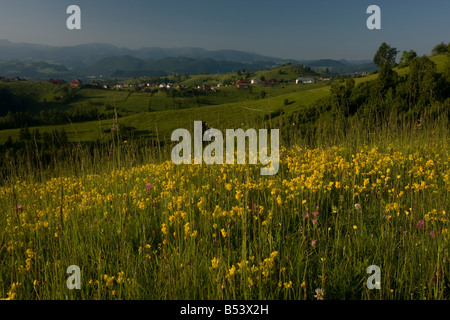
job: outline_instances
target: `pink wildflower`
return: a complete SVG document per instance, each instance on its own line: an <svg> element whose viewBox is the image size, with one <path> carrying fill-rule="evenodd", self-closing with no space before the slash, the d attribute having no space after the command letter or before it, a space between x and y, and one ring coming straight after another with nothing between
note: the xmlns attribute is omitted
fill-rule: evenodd
<svg viewBox="0 0 450 320"><path fill-rule="evenodd" d="M419 229L423 229L424 225L424 220L419 220L417 224L417 228Z"/></svg>

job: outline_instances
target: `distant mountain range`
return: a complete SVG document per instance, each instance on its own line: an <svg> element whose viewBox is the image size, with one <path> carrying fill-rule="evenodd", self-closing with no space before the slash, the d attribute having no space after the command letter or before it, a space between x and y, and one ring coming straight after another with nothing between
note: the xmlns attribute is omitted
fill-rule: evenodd
<svg viewBox="0 0 450 320"><path fill-rule="evenodd" d="M127 55L127 56L103 58L85 68L83 73L98 75L105 75L109 77L120 78L138 76L160 76L168 73L189 74L196 74L205 73L212 74L236 72L239 70L256 71L277 66L277 62L272 61L236 62L225 60L217 60L209 58L166 57L158 60L148 59L140 59Z"/></svg>
<svg viewBox="0 0 450 320"><path fill-rule="evenodd" d="M35 79L62 78L86 78L92 76L97 77L101 75L105 78L122 78L142 76L158 76L169 73L187 73L191 74L206 73L226 73L244 69L250 71L255 71L275 67L286 62L306 64L317 70L325 71L327 67L330 73L348 73L373 70L377 68L369 61L350 62L345 60L309 60L303 61L264 56L260 54L235 50L208 50L201 48L165 48L151 47L136 49L120 48L110 44L87 44L57 47L46 45L23 43L14 43L7 40L0 40L0 76L11 77L17 76Z"/></svg>

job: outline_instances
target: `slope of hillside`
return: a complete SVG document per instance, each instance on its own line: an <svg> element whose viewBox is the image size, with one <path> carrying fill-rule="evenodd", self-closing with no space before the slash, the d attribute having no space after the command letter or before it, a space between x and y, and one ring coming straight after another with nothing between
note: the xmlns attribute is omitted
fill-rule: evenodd
<svg viewBox="0 0 450 320"><path fill-rule="evenodd" d="M253 100L244 99L237 102L227 103L225 98L222 104L176 110L163 110L156 112L150 112L144 111L148 105L149 95L136 96L127 102L130 96L129 92L98 90L85 91L84 99L98 105L106 103L105 97L109 95L109 104L113 101L120 106L123 102L122 109L132 108L139 113L119 118L118 122L128 128L131 133L137 136L146 136L155 137L157 129L160 141L169 141L171 132L178 128L190 128L195 120L202 120L220 129L231 128L247 128L260 125L265 116L267 120L270 114L281 109L287 114L311 105L317 100L329 96L330 86L324 85L306 85L298 87L292 86L291 91L279 88L278 94L268 98ZM92 141L100 138L111 128L112 120L102 120L82 123L77 123L57 126L39 127L40 132L49 132L55 129L65 128L71 141ZM38 85L33 93L35 97L40 100L51 97L54 93L50 84L46 84L47 90L40 90ZM19 129L12 129L0 131L0 144L4 144L9 135L16 140L19 135ZM446 56L438 55L429 58L437 64L438 71L443 72ZM368 76L355 79L356 85L376 79L378 75L373 74ZM26 83L17 83L15 89L17 93L26 88ZM404 75L409 71L409 67L397 70L400 75ZM131 108L130 103L136 106ZM229 90L236 90L234 87ZM53 90L58 90L56 86Z"/></svg>

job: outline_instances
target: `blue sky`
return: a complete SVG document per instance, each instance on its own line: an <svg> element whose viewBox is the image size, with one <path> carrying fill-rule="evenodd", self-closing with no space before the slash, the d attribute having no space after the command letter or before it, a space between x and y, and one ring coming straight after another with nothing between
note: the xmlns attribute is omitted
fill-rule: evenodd
<svg viewBox="0 0 450 320"><path fill-rule="evenodd" d="M109 43L122 47L134 48L149 47L201 47L212 50L221 49L233 49L254 52L275 57L301 59L331 58L336 59L371 59L381 43L386 42L402 51L413 49L420 55L429 53L437 43L450 41L450 1L445 0L390 0L340 0L312 0L308 1L298 0L229 0L225 1L205 0L158 0L44 0L0 0L0 39L7 39L13 42L26 42L55 45L71 45L96 42ZM66 26L66 8L72 4L80 6L82 13L82 30L68 30ZM373 4L380 6L382 30L367 30L366 21L369 16L366 12L367 7Z"/></svg>

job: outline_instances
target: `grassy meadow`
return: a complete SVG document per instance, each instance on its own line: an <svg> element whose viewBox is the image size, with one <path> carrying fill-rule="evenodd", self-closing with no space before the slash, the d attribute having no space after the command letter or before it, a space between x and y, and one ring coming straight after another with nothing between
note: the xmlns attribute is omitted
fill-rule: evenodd
<svg viewBox="0 0 450 320"><path fill-rule="evenodd" d="M65 125L72 145L47 165L23 153L5 155L5 178L0 185L0 297L6 299L37 300L44 299L206 299L371 300L445 300L450 298L449 215L450 211L449 109L438 113L424 112L420 120L393 112L378 126L369 127L357 117L349 116L343 127L325 117L307 138L295 124L288 123L288 116L330 95L330 86L318 85L314 87L293 87L286 92L262 99L245 99L176 110L145 111L149 103L139 103L140 94L133 93L119 92L107 98L117 99L116 111L120 109L120 103L129 103L136 108L117 120L111 119ZM107 136L102 128L117 122L134 127L159 140L167 140L175 128L192 129L194 119L206 121L220 128L282 127L291 140L282 143L279 173L273 176L260 176L259 165L174 165L170 159L171 144L141 142L119 134L105 143L94 147L80 143ZM77 265L81 270L81 290L69 290L66 285L67 267ZM380 289L367 288L367 268L372 265L380 266ZM96 90L88 89L85 93L90 103L105 103ZM2 131L2 145L8 136L19 135L18 128ZM271 113L280 108L286 110L284 115L271 118ZM356 85L376 78L376 74L356 80ZM145 100L158 98L145 95ZM31 154L38 152L30 146Z"/></svg>

